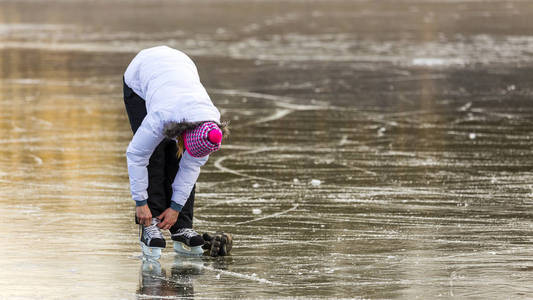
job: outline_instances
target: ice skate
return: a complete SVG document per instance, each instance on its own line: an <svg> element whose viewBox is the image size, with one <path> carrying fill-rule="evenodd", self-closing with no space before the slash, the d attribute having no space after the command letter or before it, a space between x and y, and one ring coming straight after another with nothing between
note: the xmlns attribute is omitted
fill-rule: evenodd
<svg viewBox="0 0 533 300"><path fill-rule="evenodd" d="M179 230L176 232L171 234L171 237L174 242L174 248L175 252L185 255L198 256L202 255L203 251L202 247L204 243L203 237L193 230L189 228L184 228Z"/></svg>
<svg viewBox="0 0 533 300"><path fill-rule="evenodd" d="M160 222L157 218L153 218L150 226L140 225L140 242L144 258L148 259L152 259L156 260L160 258L161 254L161 249L166 247L166 242L160 230L156 225Z"/></svg>

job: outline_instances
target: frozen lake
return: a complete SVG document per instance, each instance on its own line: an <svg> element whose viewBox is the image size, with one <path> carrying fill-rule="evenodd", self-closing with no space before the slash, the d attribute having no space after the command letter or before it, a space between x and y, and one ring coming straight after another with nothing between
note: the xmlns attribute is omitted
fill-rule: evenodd
<svg viewBox="0 0 533 300"><path fill-rule="evenodd" d="M202 0L158 1L2 0L0 6L0 230L3 253L0 257L0 299L54 299L319 298L424 299L441 298L516 299L533 297L533 89L531 83L533 68L533 1L414 0L354 1L344 0L293 1ZM159 264L142 264L126 167L125 150L132 136L122 101L122 72L138 50L162 43L186 51L196 61L203 82L225 120L231 120L232 136L204 167L197 186L195 227L199 232L221 230L234 234L235 242L232 257L183 259L166 248Z"/></svg>

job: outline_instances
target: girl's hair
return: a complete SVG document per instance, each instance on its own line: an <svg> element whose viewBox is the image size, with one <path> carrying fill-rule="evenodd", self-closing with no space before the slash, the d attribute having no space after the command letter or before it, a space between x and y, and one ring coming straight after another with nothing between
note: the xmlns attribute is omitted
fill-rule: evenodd
<svg viewBox="0 0 533 300"><path fill-rule="evenodd" d="M178 149L177 154L178 158L181 157L184 151L184 144L183 135L187 130L191 130L206 122L207 121L192 122L188 122L184 120L180 122L170 122L165 124L163 132L166 138L175 139L177 140L177 145ZM228 137L230 132L229 129L229 122L225 121L220 123L215 122L221 130L224 138Z"/></svg>

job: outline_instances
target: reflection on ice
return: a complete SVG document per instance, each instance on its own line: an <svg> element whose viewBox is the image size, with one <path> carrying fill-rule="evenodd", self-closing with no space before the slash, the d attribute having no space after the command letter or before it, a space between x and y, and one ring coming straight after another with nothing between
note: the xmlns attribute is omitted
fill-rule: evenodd
<svg viewBox="0 0 533 300"><path fill-rule="evenodd" d="M194 287L194 278L198 275L203 274L204 264L201 258L183 257L176 254L174 262L170 268L170 272L161 266L160 262L156 260L143 260L141 265L139 286L137 290L137 299L169 299L190 298L195 296Z"/></svg>
<svg viewBox="0 0 533 300"><path fill-rule="evenodd" d="M187 257L180 255L174 255L173 261L170 267L170 273L162 266L160 262L156 260L142 260L141 269L139 273L140 279L137 294L137 299L173 299L193 297L197 296L202 297L223 297L230 295L222 288L217 292L210 293L203 290L196 289L195 294L195 282L199 280L200 275L206 276L214 285L216 281L223 281L237 279L254 282L270 286L279 286L284 284L258 277L256 273L248 274L239 273L227 270L226 265L232 258L224 257L215 258L201 257Z"/></svg>

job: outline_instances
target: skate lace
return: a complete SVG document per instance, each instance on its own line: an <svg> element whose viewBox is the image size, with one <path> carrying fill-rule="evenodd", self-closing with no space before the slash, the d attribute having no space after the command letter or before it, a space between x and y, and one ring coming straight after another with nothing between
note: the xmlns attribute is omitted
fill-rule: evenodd
<svg viewBox="0 0 533 300"><path fill-rule="evenodd" d="M188 238L190 238L194 236L198 235L195 231L189 228L185 228L187 229L181 229L179 233L177 234L183 235Z"/></svg>
<svg viewBox="0 0 533 300"><path fill-rule="evenodd" d="M161 233L157 225L160 222L157 220L153 220L152 223L152 225L145 227L144 228L146 234L149 239L159 238L163 238Z"/></svg>

